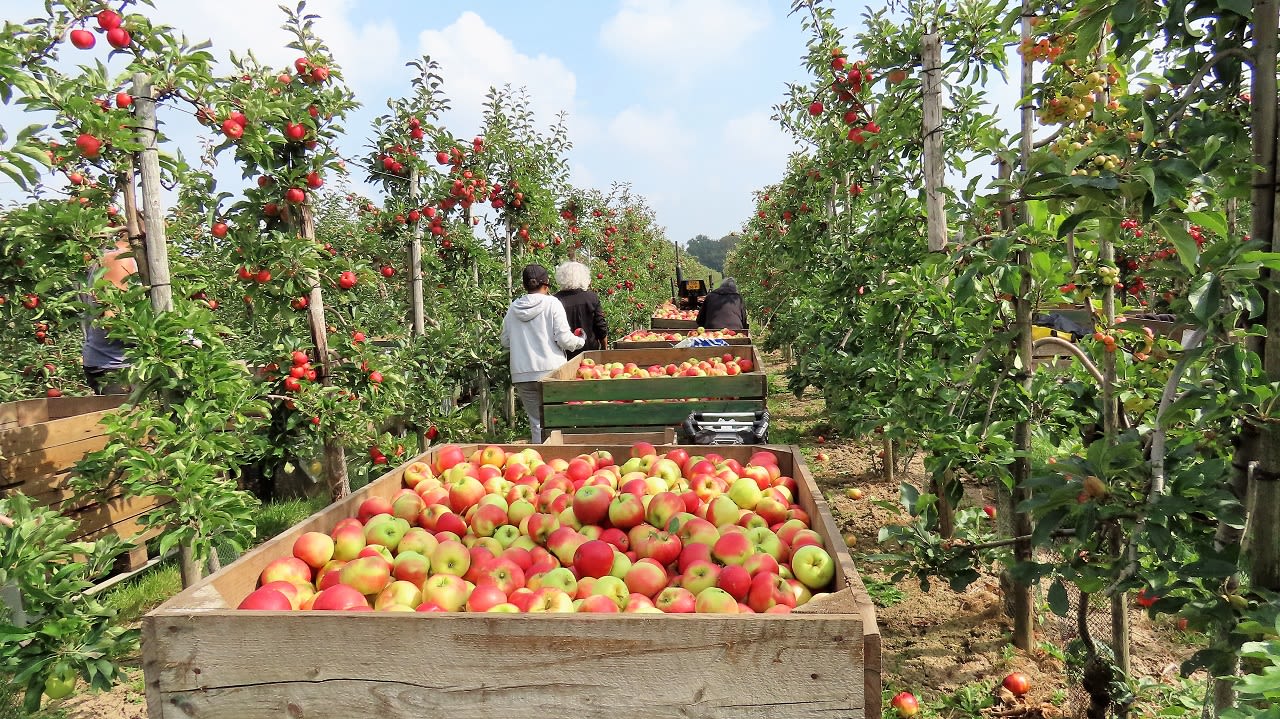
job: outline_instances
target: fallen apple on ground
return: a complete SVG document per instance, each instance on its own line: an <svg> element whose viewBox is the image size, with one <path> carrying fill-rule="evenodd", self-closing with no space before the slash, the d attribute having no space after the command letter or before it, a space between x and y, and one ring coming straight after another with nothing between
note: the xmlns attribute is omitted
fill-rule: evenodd
<svg viewBox="0 0 1280 719"><path fill-rule="evenodd" d="M608 452L594 452L567 459L545 459L534 446L515 451L492 445L467 454L455 444L437 447L430 460L406 464L395 496L370 496L328 531L304 532L287 551L267 564L254 591L243 599L239 608L263 611L325 610L340 611L605 612L725 613L786 612L833 588L837 565L797 501L795 479L782 474L771 451L757 451L745 465L712 453L700 457L681 447L664 454L641 442L618 464Z"/></svg>

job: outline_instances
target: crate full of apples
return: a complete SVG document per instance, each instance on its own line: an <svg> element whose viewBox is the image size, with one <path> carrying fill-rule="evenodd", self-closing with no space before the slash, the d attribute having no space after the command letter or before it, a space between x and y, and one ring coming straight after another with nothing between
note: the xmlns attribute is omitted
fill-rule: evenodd
<svg viewBox="0 0 1280 719"><path fill-rule="evenodd" d="M392 496L370 496L360 503L354 516L342 518L328 531L308 531L295 538L289 555L275 558L261 571L256 588L241 600L239 609L296 611L468 612L519 613L787 613L834 589L836 562L811 524L812 516L798 503L796 478L782 473L774 451L755 451L745 463L711 454L694 457L688 449L636 444L625 458L603 450L545 459L537 448L478 447L468 456L459 446L445 446L404 468L401 488Z"/></svg>
<svg viewBox="0 0 1280 719"><path fill-rule="evenodd" d="M669 347L688 338L711 339L723 340L730 345L751 345L750 333L746 330L725 329L721 330L710 330L695 327L691 329L637 329L624 336L612 345L615 349L652 349Z"/></svg>

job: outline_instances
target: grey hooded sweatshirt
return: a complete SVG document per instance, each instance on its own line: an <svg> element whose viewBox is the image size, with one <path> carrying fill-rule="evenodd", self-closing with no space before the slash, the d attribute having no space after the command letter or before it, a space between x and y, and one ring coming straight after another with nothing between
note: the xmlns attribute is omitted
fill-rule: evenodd
<svg viewBox="0 0 1280 719"><path fill-rule="evenodd" d="M548 294L528 294L513 300L504 318L501 336L502 346L509 349L511 354L510 364L513 383L536 381L549 372L557 369L567 361L566 353L581 348L585 342L585 338L574 335L568 323L563 305L556 297Z"/></svg>

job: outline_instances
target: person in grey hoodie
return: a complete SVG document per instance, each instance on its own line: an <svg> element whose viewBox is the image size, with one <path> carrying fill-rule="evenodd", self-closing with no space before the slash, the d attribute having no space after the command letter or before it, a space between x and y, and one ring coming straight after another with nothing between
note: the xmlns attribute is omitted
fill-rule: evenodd
<svg viewBox="0 0 1280 719"><path fill-rule="evenodd" d="M510 367L513 384L530 421L533 444L542 443L541 400L538 379L567 362L567 353L580 348L586 343L580 329L575 332L569 325L564 308L560 301L550 294L550 278L547 270L540 265L530 264L525 267L522 274L522 283L527 294L514 299L504 318L501 335L501 345L510 350Z"/></svg>

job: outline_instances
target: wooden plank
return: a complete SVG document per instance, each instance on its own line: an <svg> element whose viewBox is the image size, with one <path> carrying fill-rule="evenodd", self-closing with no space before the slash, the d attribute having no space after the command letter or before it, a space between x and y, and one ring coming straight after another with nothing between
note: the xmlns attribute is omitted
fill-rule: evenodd
<svg viewBox="0 0 1280 719"><path fill-rule="evenodd" d="M653 329L692 329L698 326L696 320L687 320L664 318L650 317L650 327Z"/></svg>
<svg viewBox="0 0 1280 719"><path fill-rule="evenodd" d="M121 496L101 502L96 502L66 515L78 522L77 533L83 535L90 534L114 527L136 518L156 507L161 506L172 500L153 496L138 496Z"/></svg>
<svg viewBox="0 0 1280 719"><path fill-rule="evenodd" d="M548 445L563 445L586 446L609 445L629 446L641 442L647 442L657 446L669 444L673 444L675 439L675 432L673 428L667 428L661 431L639 432L608 432L574 433L570 431L557 429L551 432L543 444Z"/></svg>
<svg viewBox="0 0 1280 719"><path fill-rule="evenodd" d="M82 439L45 450L27 453L8 458L0 466L0 489L12 490L16 486L21 486L24 493L37 494L56 489L57 483L54 478L79 462L86 453L100 449L106 446L108 439L104 434Z"/></svg>
<svg viewBox="0 0 1280 719"><path fill-rule="evenodd" d="M114 395L97 395L81 397L64 397L47 399L48 413L48 421L113 409L124 403L128 396L124 394Z"/></svg>
<svg viewBox="0 0 1280 719"><path fill-rule="evenodd" d="M0 429L4 429L47 421L47 398L38 398L4 403L0 403Z"/></svg>
<svg viewBox="0 0 1280 719"><path fill-rule="evenodd" d="M153 717L392 717L446 716L461 719L530 714L545 719L577 719L584 716L745 718L862 717L864 700L861 677L847 670L862 661L861 630L858 618L815 615L735 617L628 615L406 615L363 613L273 613L213 611L191 619L160 612L145 617L144 668ZM307 651L282 651L305 637ZM368 650L351 650L353 636Z"/></svg>
<svg viewBox="0 0 1280 719"><path fill-rule="evenodd" d="M681 423L691 412L758 412L766 409L763 400L686 400L677 402L629 403L625 404L608 403L583 405L556 404L543 406L543 425L547 428L615 426L620 427L672 426Z"/></svg>
<svg viewBox="0 0 1280 719"><path fill-rule="evenodd" d="M141 511L138 515L122 519L115 524L82 534L77 533L74 538L79 539L92 540L110 534L115 534L126 540L131 540L153 529L153 528L141 522L142 515L146 513Z"/></svg>
<svg viewBox="0 0 1280 719"><path fill-rule="evenodd" d="M0 432L0 456L11 459L19 455L34 452L75 442L83 439L102 435L105 431L100 420L110 410L104 410L11 429Z"/></svg>

